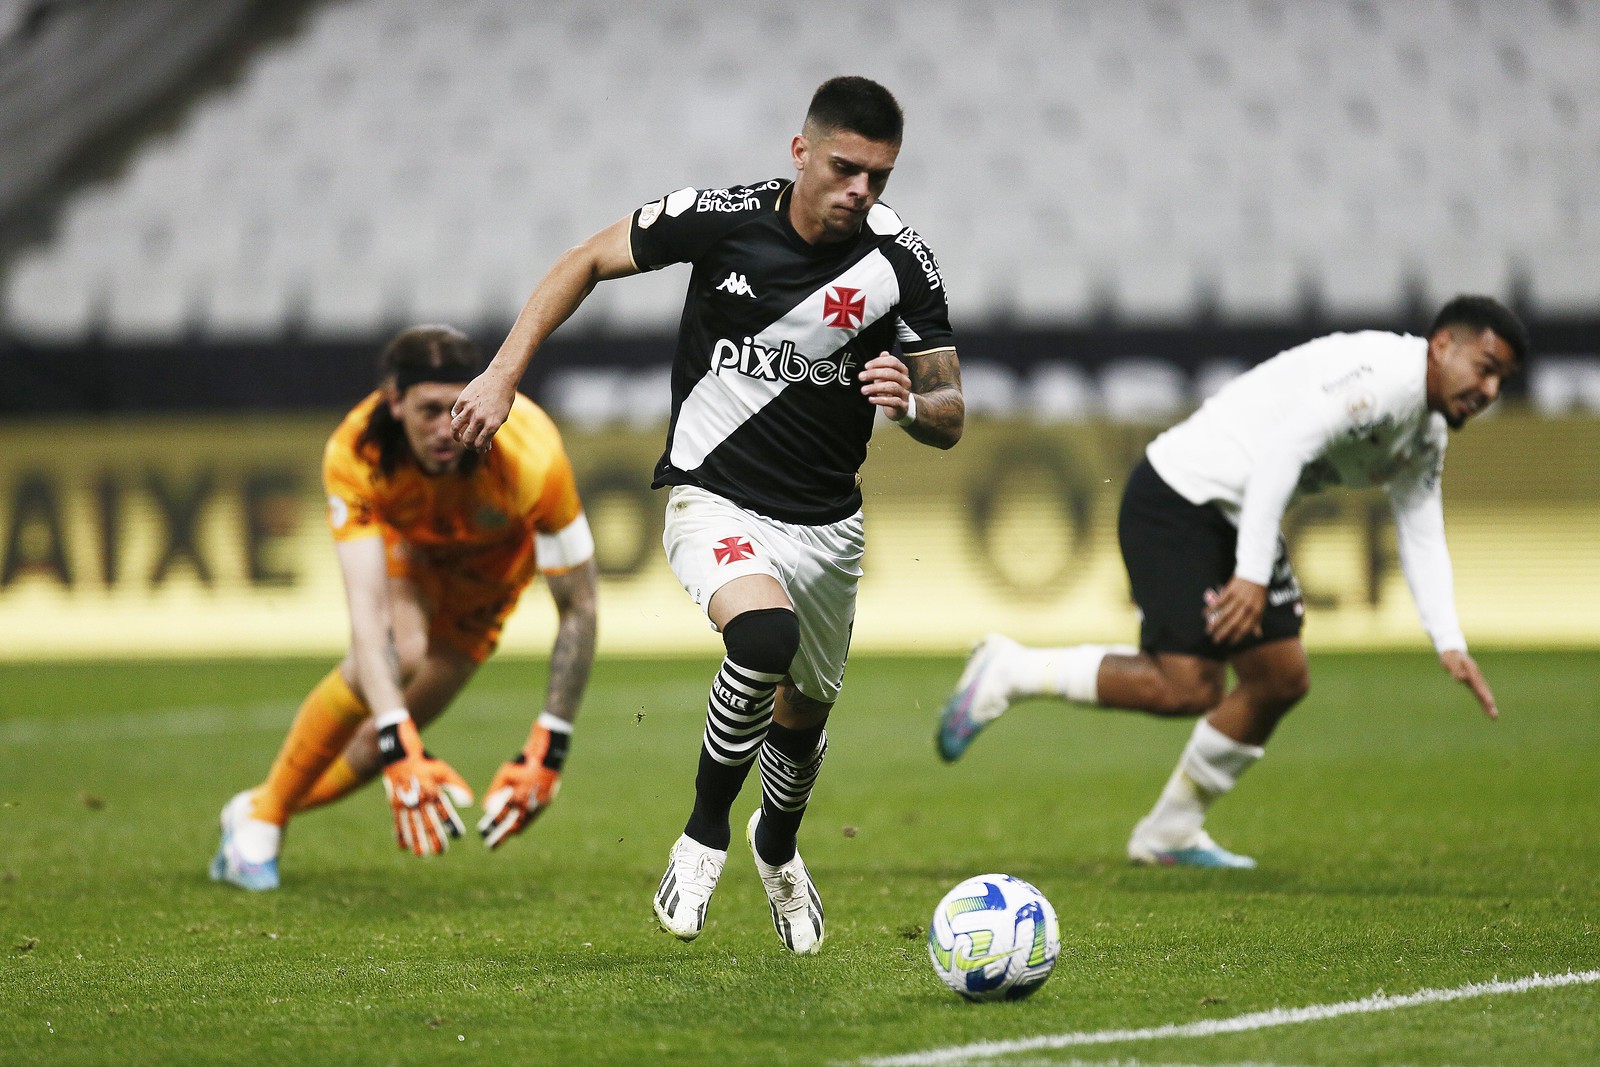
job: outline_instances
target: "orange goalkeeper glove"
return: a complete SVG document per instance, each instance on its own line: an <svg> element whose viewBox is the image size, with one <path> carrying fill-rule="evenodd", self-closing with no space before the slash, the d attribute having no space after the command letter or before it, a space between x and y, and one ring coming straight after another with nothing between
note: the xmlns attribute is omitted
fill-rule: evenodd
<svg viewBox="0 0 1600 1067"><path fill-rule="evenodd" d="M501 766L488 787L484 802L485 813L476 827L488 848L495 849L512 835L519 833L534 821L556 797L561 783L561 774L570 744L571 724L543 712L531 731L528 741L517 757Z"/></svg>
<svg viewBox="0 0 1600 1067"><path fill-rule="evenodd" d="M472 804L473 796L467 784L453 768L425 751L415 724L406 712L397 710L379 719L379 750L384 763L384 788L394 813L396 840L399 847L421 856L445 852L451 837L461 837L466 830L456 808Z"/></svg>

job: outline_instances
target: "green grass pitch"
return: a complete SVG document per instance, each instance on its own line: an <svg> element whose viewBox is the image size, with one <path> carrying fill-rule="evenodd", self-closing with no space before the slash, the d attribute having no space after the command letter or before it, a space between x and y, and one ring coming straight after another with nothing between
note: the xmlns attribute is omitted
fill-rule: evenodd
<svg viewBox="0 0 1600 1067"><path fill-rule="evenodd" d="M818 958L783 954L739 833L703 937L686 946L658 931L649 901L687 809L712 660L599 663L560 800L544 820L496 855L469 841L423 862L394 848L382 792L374 788L292 824L278 893L248 894L206 880L220 804L264 773L299 698L327 667L314 661L0 666L0 1064L843 1063L990 1041L1223 1020L1256 1012L1600 967L1600 697L1594 652L1480 654L1505 714L1491 724L1427 653L1313 657L1313 692L1209 826L1222 843L1261 859L1256 872L1149 871L1123 863L1125 835L1165 780L1190 726L1039 702L1019 705L952 767L934 756L933 717L961 666L956 658L854 660L801 846L827 904L828 938ZM970 1060L998 1064L1571 1065L1600 1063L1600 984L1580 984L1204 1037L1151 1039ZM1054 976L1032 1000L972 1006L947 993L930 970L923 938L931 906L963 876L1008 871L1039 885L1060 913L1063 949ZM539 662L494 661L428 738L479 789L520 743L544 682ZM738 826L759 795L752 781L734 814Z"/></svg>

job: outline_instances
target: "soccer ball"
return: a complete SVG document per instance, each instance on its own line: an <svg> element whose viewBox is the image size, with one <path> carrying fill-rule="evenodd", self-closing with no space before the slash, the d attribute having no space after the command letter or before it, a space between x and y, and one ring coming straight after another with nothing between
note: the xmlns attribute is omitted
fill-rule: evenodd
<svg viewBox="0 0 1600 1067"><path fill-rule="evenodd" d="M1060 950L1059 924L1052 906L1033 885L1002 873L971 877L952 888L935 908L929 927L928 950L935 972L956 993L972 1001L1013 1000L1027 997L1039 988L1051 974Z"/></svg>

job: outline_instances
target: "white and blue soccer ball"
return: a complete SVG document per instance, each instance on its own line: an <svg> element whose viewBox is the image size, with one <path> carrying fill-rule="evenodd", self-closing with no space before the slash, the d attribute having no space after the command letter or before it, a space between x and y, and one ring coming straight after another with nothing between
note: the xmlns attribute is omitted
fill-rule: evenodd
<svg viewBox="0 0 1600 1067"><path fill-rule="evenodd" d="M1054 968L1061 944L1056 913L1047 899L1030 883L1004 874L986 874L966 879L950 890L935 908L929 928L928 949L935 972L954 992L972 1001L1015 1000L1029 996L1043 984Z"/></svg>

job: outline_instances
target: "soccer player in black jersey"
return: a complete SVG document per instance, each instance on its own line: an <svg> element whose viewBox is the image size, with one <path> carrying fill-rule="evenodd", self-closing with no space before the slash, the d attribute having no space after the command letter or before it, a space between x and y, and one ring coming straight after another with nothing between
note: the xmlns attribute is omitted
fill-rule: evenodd
<svg viewBox="0 0 1600 1067"><path fill-rule="evenodd" d="M692 812L672 852L654 904L661 925L683 941L698 937L731 840L730 811L752 763L761 765L762 801L745 828L779 936L792 953L816 952L824 936L821 902L796 846L796 835L827 747L824 726L841 688L863 552L859 472L878 411L922 443L948 449L962 436L964 405L943 280L932 250L880 197L897 160L903 129L902 111L887 89L863 77L838 77L819 86L790 149L795 176L722 189L679 189L637 210L560 256L533 292L491 365L461 393L452 421L458 440L477 450L488 448L533 353L597 283L680 262L693 265L672 372L672 416L653 485L670 488L664 541L672 569L724 638L726 656L711 687Z"/></svg>

